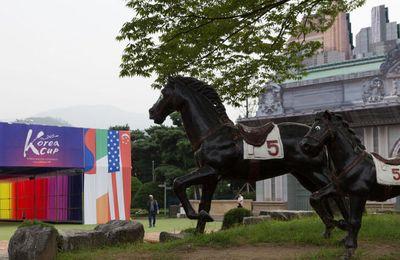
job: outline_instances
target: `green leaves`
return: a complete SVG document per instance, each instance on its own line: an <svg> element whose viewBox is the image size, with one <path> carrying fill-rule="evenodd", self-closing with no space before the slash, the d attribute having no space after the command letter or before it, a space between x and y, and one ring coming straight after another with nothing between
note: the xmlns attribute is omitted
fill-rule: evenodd
<svg viewBox="0 0 400 260"><path fill-rule="evenodd" d="M126 4L134 12L134 17L123 26L116 40L127 42L122 58L120 76L141 76L148 77L154 74L158 77L152 87L158 88L164 85L168 76L175 75L192 76L202 79L215 86L223 100L235 105L249 97L258 97L264 84L271 80L279 82L289 78L296 78L302 67L302 59L310 56L322 46L318 42L295 42L287 40L299 38L312 31L324 31L330 26L339 12L349 11L363 4L365 0L267 0L263 1L255 0L238 1L228 0L205 1L195 0L131 0Z"/></svg>
<svg viewBox="0 0 400 260"><path fill-rule="evenodd" d="M173 179L181 175L189 173L191 169L195 167L191 145L187 138L182 125L180 114L176 113L170 114L170 116L175 126L170 127L162 126L154 126L150 127L144 131L136 130L132 132L132 152L134 173L137 175L142 182L147 182L152 180L152 164L154 160L156 180L159 182L167 181L170 185Z"/></svg>

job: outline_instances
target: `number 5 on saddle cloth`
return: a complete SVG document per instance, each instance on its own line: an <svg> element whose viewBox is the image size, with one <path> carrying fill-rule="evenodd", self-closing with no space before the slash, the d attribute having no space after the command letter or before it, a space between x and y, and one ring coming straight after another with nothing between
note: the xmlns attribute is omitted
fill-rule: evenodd
<svg viewBox="0 0 400 260"><path fill-rule="evenodd" d="M251 160L259 160L280 159L284 158L284 151L279 129L277 125L273 123L269 123L260 127L250 127L239 124L239 128L240 132L243 137L243 158Z"/></svg>

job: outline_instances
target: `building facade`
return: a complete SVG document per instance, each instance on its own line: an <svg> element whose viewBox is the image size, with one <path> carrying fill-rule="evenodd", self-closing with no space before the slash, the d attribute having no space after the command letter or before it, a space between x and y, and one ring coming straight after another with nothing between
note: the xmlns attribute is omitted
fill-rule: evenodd
<svg viewBox="0 0 400 260"><path fill-rule="evenodd" d="M363 142L368 151L378 153L385 157L391 157L400 156L400 54L399 33L397 23L389 23L387 7L379 6L372 9L372 27L362 29L356 36L356 48L352 57L337 62L323 63L307 67L307 75L300 80L288 80L280 84L270 83L265 88L265 92L259 98L259 106L255 118L242 119L248 124L255 126L271 121L278 123L287 121L311 124L317 112L328 110L342 114ZM270 179L256 182L256 202L267 207L270 202L276 207L291 209L310 209L308 202L309 194L290 174ZM396 198L383 203L373 204L379 208L394 207ZM342 29L342 33L348 34L350 32ZM322 52L316 55L329 55Z"/></svg>

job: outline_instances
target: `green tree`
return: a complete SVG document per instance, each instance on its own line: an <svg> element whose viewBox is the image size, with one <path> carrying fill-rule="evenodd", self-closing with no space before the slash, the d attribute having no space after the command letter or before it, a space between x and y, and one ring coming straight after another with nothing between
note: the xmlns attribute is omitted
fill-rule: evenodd
<svg viewBox="0 0 400 260"><path fill-rule="evenodd" d="M217 1L187 0L153 0L149 1L129 0L127 6L133 10L134 17L123 25L116 40L127 41L122 58L120 76L140 76L149 77L156 74L157 78L153 86L158 88L165 84L167 76L180 74L200 78L214 85L224 100L236 105L247 98L258 96L264 84L270 80L279 82L285 79L299 77L299 71L302 67L301 60L312 55L322 45L318 42L306 42L301 40L304 35L314 31L319 32L328 29L339 12L347 12L363 4L366 0L255 0L237 1L233 0ZM299 40L289 42L290 38Z"/></svg>
<svg viewBox="0 0 400 260"><path fill-rule="evenodd" d="M164 202L163 197L164 197L162 188L158 187L158 183L152 182L148 182L143 184L135 195L135 196L132 200L132 208L141 208L145 209L147 204L148 199L150 194L154 196L158 203L160 208L164 207Z"/></svg>
<svg viewBox="0 0 400 260"><path fill-rule="evenodd" d="M152 126L144 131L137 130L132 132L132 149L133 167L134 175L138 177L143 183L152 181L152 162L154 161L157 178L157 181L162 182L165 180L172 184L173 178L189 172L195 166L192 149L181 123L180 116L179 114L172 114L171 118L175 125L170 127L162 126Z"/></svg>
<svg viewBox="0 0 400 260"><path fill-rule="evenodd" d="M143 185L141 181L136 177L132 177L131 180L131 198L133 199L138 191L139 191L142 185Z"/></svg>
<svg viewBox="0 0 400 260"><path fill-rule="evenodd" d="M126 125L117 125L109 127L109 130L123 130L130 131L130 128L128 124L124 124Z"/></svg>

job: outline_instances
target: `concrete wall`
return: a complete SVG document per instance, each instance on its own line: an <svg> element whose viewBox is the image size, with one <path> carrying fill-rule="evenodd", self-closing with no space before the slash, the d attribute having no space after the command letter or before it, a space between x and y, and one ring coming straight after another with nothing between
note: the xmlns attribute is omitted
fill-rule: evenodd
<svg viewBox="0 0 400 260"><path fill-rule="evenodd" d="M238 205L236 200L213 200L211 206L210 215L213 217L221 217L228 211L234 208L237 208L237 204ZM249 210L252 210L252 200L248 199L244 199L243 207ZM199 200L190 200L190 202L194 209L197 210L199 206Z"/></svg>
<svg viewBox="0 0 400 260"><path fill-rule="evenodd" d="M263 201L253 201L252 204L252 211L253 215L259 215L260 211L271 210L286 210L288 209L287 204L287 202L283 202Z"/></svg>

